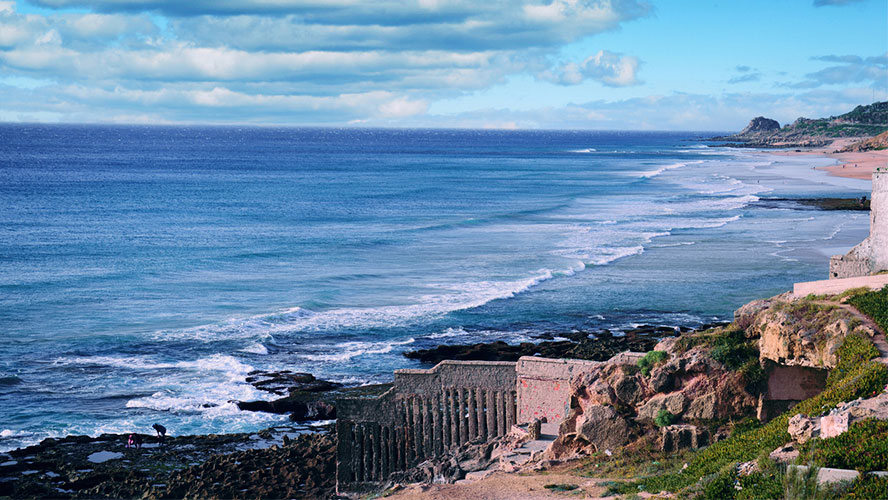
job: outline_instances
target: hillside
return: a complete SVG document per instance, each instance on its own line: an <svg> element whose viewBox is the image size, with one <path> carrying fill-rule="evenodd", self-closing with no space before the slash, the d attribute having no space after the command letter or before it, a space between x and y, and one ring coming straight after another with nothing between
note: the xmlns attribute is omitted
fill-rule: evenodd
<svg viewBox="0 0 888 500"><path fill-rule="evenodd" d="M853 137L866 139L888 131L888 100L867 105L861 105L842 115L815 119L799 118L792 123L779 128L772 126L776 122L763 117L757 117L740 133L730 136L713 138L716 140L733 141L735 146L754 147L814 147L827 145L836 139ZM771 126L761 126L764 122Z"/></svg>

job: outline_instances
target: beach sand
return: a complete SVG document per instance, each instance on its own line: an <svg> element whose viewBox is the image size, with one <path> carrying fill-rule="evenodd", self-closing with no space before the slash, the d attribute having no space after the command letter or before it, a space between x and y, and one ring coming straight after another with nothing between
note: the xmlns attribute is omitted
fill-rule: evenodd
<svg viewBox="0 0 888 500"><path fill-rule="evenodd" d="M818 167L818 169L827 171L831 175L842 177L869 180L873 171L878 167L884 168L888 167L888 150L841 153L834 152L860 139L840 139L827 146L816 148L808 148L797 151L785 151L775 152L776 155L795 156L803 156L807 155L833 158L841 163L833 166Z"/></svg>

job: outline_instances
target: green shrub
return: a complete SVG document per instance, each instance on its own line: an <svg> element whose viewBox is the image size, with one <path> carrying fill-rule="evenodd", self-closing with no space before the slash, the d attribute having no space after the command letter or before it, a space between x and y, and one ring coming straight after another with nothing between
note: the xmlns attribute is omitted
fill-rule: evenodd
<svg viewBox="0 0 888 500"><path fill-rule="evenodd" d="M864 363L876 357L878 357L879 353L875 346L868 340L858 335L851 334L845 337L841 345L837 351L837 364L835 368L830 371L827 381L828 386L843 378L849 373Z"/></svg>
<svg viewBox="0 0 888 500"><path fill-rule="evenodd" d="M851 500L888 500L888 478L869 475L858 478L850 487L841 498Z"/></svg>
<svg viewBox="0 0 888 500"><path fill-rule="evenodd" d="M637 364L641 372L645 377L649 376L652 369L659 364L665 361L667 354L665 351L658 351L651 351L645 354L645 356L638 360Z"/></svg>
<svg viewBox="0 0 888 500"><path fill-rule="evenodd" d="M848 302L875 321L883 330L888 330L888 286L879 291L857 295L849 299Z"/></svg>
<svg viewBox="0 0 888 500"><path fill-rule="evenodd" d="M888 421L870 419L852 424L848 431L838 436L826 439L819 440L813 444L810 459L826 467L832 467L858 470L862 472L888 469Z"/></svg>
<svg viewBox="0 0 888 500"><path fill-rule="evenodd" d="M754 358L749 360L741 367L739 371L743 379L746 390L751 394L755 395L762 391L764 388L766 380L766 371L762 368L758 358Z"/></svg>
<svg viewBox="0 0 888 500"><path fill-rule="evenodd" d="M710 352L710 356L717 361L725 365L729 370L737 370L753 359L757 360L759 356L759 352L754 341L746 340L743 330L725 330L722 335L715 338L713 343L713 347Z"/></svg>
<svg viewBox="0 0 888 500"><path fill-rule="evenodd" d="M703 491L702 498L708 500L721 500L732 499L737 491L735 487L738 480L737 467L737 463L730 463L713 476L704 479Z"/></svg>
<svg viewBox="0 0 888 500"><path fill-rule="evenodd" d="M662 408L657 414L654 420L654 422L657 427L663 427L671 425L677 420L676 416L670 412Z"/></svg>

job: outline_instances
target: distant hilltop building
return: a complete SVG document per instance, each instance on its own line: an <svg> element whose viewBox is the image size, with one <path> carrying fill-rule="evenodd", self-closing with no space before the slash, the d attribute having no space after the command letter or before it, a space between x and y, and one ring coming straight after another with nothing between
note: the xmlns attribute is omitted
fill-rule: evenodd
<svg viewBox="0 0 888 500"><path fill-rule="evenodd" d="M845 255L833 256L830 261L830 279L846 278L871 275L879 272L888 270L888 170L882 169L876 169L872 175L871 224L869 237L853 248Z"/></svg>

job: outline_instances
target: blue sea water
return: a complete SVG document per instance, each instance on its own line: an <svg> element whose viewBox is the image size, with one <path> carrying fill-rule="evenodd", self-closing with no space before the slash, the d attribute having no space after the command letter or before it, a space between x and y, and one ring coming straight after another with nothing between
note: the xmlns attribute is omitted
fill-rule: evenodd
<svg viewBox="0 0 888 500"><path fill-rule="evenodd" d="M272 397L244 382L252 369L291 369L350 384L390 381L392 369L419 366L401 355L407 349L499 339L513 342L578 330L625 330L639 324L693 326L728 317L743 302L789 290L793 282L825 278L828 255L844 252L867 234L867 214L817 211L788 203L762 203L762 197L860 196L870 190L867 182L833 178L810 168L833 161L706 146L701 140L713 133L679 133L23 125L0 125L0 450L31 444L50 436L150 430L150 424L161 420L174 434L251 431L285 421L286 417L238 411L233 401Z"/></svg>

